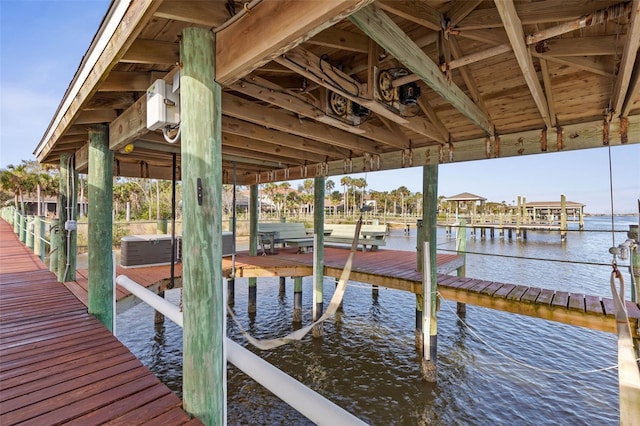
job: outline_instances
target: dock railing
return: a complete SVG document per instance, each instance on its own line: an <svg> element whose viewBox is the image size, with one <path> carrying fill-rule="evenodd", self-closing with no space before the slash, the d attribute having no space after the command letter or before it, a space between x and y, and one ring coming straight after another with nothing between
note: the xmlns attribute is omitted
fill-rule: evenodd
<svg viewBox="0 0 640 426"><path fill-rule="evenodd" d="M45 217L39 216L27 215L21 212L13 206L2 208L0 216L8 223L14 227L14 232L18 235L19 239L37 255L38 255L44 264L46 257L52 252L50 239L47 238L47 225L49 230L51 229L51 222L46 220Z"/></svg>
<svg viewBox="0 0 640 426"><path fill-rule="evenodd" d="M224 346L225 356L228 361L314 423L320 425L364 425L365 423L350 413L262 359L229 338L225 338ZM114 296L116 284L124 288L165 316L183 328L183 315L177 306L167 301L124 275L115 278L114 287Z"/></svg>

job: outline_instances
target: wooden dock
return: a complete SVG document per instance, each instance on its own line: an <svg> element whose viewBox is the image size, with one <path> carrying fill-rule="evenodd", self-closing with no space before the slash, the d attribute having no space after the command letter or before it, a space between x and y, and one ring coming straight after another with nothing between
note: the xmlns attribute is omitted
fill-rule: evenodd
<svg viewBox="0 0 640 426"><path fill-rule="evenodd" d="M0 422L3 426L21 423L38 424L72 423L85 425L112 424L140 424L144 423L169 425L202 424L199 420L190 418L181 408L181 400L154 376L139 360L90 314L74 293L56 282L56 278L29 249L19 242L11 227L4 221L0 221Z"/></svg>
<svg viewBox="0 0 640 426"><path fill-rule="evenodd" d="M616 325L612 298L505 283L448 275L463 265L463 258L454 254L439 254L437 255L438 275L438 291L444 299L543 319L607 332L616 333ZM418 294L422 291L422 274L416 271L416 254L412 252L384 249L374 251L358 252L354 258L350 280ZM222 258L223 274L229 278L233 275L238 278L283 277L312 276L313 253L298 254L296 248L279 248L277 255L251 256L245 251L236 253L234 270L231 257ZM170 265L133 268L117 267L117 274L123 274L153 291L166 290L170 276ZM324 262L324 276L339 278L349 253L347 248L325 247ZM633 337L640 337L640 305L626 301ZM87 295L86 282L86 270L79 270L77 282L67 283L79 299L86 301ZM123 310L139 302L128 292L118 289L118 309ZM176 286L181 286L181 264L175 264Z"/></svg>
<svg viewBox="0 0 640 426"><path fill-rule="evenodd" d="M588 328L606 332L617 333L612 298L560 291L507 283L502 283L448 275L462 264L462 258L453 254L437 254L438 290L444 299ZM354 258L351 280L419 294L422 290L422 275L415 270L417 255L413 252L382 249L370 252L358 252ZM278 255L250 257L245 251L236 256L236 277L295 276L308 276L312 274L313 254L296 254L295 249L279 249ZM339 277L348 255L348 249L326 247L324 257L325 263L324 276ZM640 306L627 300L626 304L633 336L639 338ZM224 258L223 269L227 272L231 270L231 258Z"/></svg>

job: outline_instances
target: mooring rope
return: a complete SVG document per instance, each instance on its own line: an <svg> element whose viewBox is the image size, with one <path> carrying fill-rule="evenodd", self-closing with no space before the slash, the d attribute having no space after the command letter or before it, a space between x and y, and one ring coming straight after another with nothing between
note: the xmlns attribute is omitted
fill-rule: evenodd
<svg viewBox="0 0 640 426"><path fill-rule="evenodd" d="M516 359L504 353L491 344L465 322L449 305L439 292L438 293L439 298L445 303L443 303L470 332L473 336L497 354L510 361L521 366L537 371L550 374L567 375L571 376L574 375L580 375L589 374L618 369L618 364L597 369L580 371L568 371L549 369L538 367ZM636 361L640 361L639 357Z"/></svg>
<svg viewBox="0 0 640 426"><path fill-rule="evenodd" d="M229 306L227 304L227 311L238 327L241 333L247 340L251 344L257 348L263 350L273 349L295 341L298 341L305 337L315 326L323 322L334 315L341 303L344 295L351 271L353 262L353 258L357 250L358 240L362 223L362 215L356 225L353 242L350 251L349 255L329 305L324 314L316 321L302 328L291 333L284 337L264 340L257 339L250 335L242 326Z"/></svg>

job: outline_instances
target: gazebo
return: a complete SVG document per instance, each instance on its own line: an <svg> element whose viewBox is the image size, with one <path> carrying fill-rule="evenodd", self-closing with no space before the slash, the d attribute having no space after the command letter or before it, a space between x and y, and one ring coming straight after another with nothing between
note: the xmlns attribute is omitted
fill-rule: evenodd
<svg viewBox="0 0 640 426"><path fill-rule="evenodd" d="M468 207L471 206L471 214L475 215L478 204L481 205L486 201L486 198L473 194L466 192L449 197L443 199L447 202L454 202L456 205L456 219L459 215L459 208L461 203L465 206L465 210L468 210Z"/></svg>

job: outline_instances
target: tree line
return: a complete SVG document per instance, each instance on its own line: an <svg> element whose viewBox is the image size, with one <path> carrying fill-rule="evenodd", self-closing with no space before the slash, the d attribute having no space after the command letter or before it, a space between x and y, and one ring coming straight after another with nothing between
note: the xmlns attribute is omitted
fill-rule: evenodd
<svg viewBox="0 0 640 426"><path fill-rule="evenodd" d="M325 209L328 215L358 215L363 206L374 215L418 216L422 214L422 193L412 192L404 185L390 191L367 190L368 184L365 178L354 178L347 175L340 178L339 182L329 179L325 179ZM143 220L166 219L171 217L172 186L170 181L149 179L115 177L113 189L113 206L115 220ZM25 213L27 205L36 202L38 192L41 197L57 198L60 185L59 167L40 164L36 161L24 161L18 165L10 165L0 171L0 201L2 205L12 204ZM314 179L305 179L295 189L290 182L259 184L260 211L264 214L280 217L312 214L314 204ZM77 198L81 207L79 212L80 218L86 214L82 207L86 205L87 187L87 177L79 174ZM222 197L224 213L229 215L233 208L233 186L224 184ZM504 201L500 203L488 202L478 210L494 213L505 211L507 207ZM456 206L452 203L446 203L444 195L438 198L439 211L455 211ZM181 186L179 182L176 187L177 216L179 217L182 195ZM237 193L246 192L248 188L240 186L236 188Z"/></svg>

